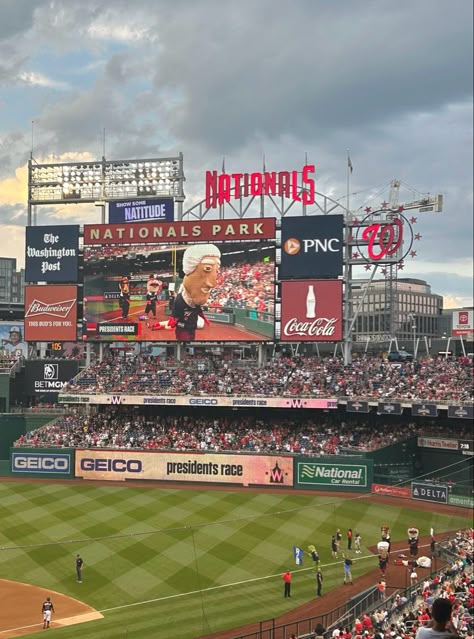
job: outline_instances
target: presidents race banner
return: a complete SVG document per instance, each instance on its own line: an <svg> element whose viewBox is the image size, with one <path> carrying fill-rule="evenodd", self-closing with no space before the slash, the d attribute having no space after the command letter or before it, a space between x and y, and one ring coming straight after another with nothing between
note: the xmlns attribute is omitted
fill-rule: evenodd
<svg viewBox="0 0 474 639"><path fill-rule="evenodd" d="M139 405L196 406L229 407L241 408L246 407L257 407L303 409L307 408L332 409L337 409L337 399L333 398L327 399L259 397L213 396L198 397L188 396L174 396L112 395L100 394L92 395L69 393L59 395L58 402L62 404Z"/></svg>
<svg viewBox="0 0 474 639"><path fill-rule="evenodd" d="M289 456L272 456L174 452L166 453L151 451L139 451L88 449L77 449L75 459L75 476L82 479L119 481L128 480L146 480L236 484L243 485L284 486L288 487L293 485L293 458Z"/></svg>

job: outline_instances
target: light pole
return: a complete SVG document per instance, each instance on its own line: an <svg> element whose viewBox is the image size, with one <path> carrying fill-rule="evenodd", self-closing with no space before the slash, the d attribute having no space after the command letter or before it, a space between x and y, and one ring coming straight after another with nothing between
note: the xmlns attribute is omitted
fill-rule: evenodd
<svg viewBox="0 0 474 639"><path fill-rule="evenodd" d="M416 327L417 329L416 322L416 318L415 314L410 314L410 319L412 320L413 340L413 354L414 360L416 357Z"/></svg>

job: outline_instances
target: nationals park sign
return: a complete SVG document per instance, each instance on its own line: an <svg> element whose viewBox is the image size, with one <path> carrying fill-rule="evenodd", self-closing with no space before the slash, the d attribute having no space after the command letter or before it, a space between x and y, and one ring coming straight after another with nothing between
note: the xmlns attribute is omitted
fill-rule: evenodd
<svg viewBox="0 0 474 639"><path fill-rule="evenodd" d="M363 462L351 464L346 461L336 461L327 459L298 457L295 463L296 472L295 475L295 486L301 488L332 490L367 491L370 487L372 482L373 468L373 460L364 460Z"/></svg>

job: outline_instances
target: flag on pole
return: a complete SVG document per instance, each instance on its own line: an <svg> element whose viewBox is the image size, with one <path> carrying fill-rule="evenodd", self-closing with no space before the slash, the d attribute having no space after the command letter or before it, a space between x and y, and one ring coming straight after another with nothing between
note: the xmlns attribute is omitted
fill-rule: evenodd
<svg viewBox="0 0 474 639"><path fill-rule="evenodd" d="M296 565L298 566L302 566L303 564L303 550L299 547L295 545L293 548L294 556Z"/></svg>
<svg viewBox="0 0 474 639"><path fill-rule="evenodd" d="M349 169L352 174L353 171L353 167L350 156L349 151L348 153L347 164Z"/></svg>

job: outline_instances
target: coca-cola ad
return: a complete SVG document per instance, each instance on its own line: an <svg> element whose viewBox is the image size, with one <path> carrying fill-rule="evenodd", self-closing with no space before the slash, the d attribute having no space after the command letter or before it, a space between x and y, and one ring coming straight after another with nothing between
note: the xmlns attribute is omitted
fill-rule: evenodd
<svg viewBox="0 0 474 639"><path fill-rule="evenodd" d="M74 341L77 336L77 287L72 285L56 286L25 286L25 307L24 328L26 341Z"/></svg>
<svg viewBox="0 0 474 639"><path fill-rule="evenodd" d="M294 282L283 282L281 290L281 329L280 340L301 342L318 341L334 342L341 341L343 336L342 315L342 282L338 280L309 280Z"/></svg>

